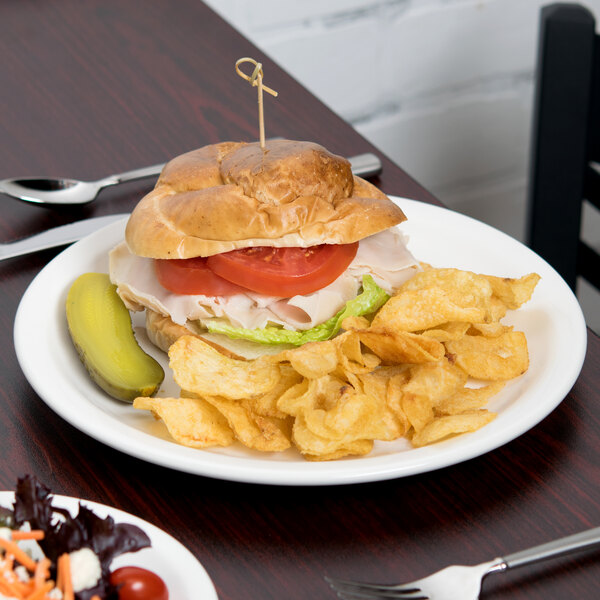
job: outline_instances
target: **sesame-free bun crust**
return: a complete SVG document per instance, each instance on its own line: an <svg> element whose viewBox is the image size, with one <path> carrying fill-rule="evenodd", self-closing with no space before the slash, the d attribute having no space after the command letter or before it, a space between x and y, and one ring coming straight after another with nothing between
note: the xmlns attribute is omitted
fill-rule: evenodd
<svg viewBox="0 0 600 600"><path fill-rule="evenodd" d="M145 257L169 259L212 255L240 248L257 246L304 247L325 243L336 244L352 243L404 221L405 215L388 197L367 181L352 175L349 162L314 143L277 140L268 142L263 150L258 143L226 142L204 147L176 157L165 166L154 189L142 199L132 213L126 228L126 240L132 253Z"/></svg>

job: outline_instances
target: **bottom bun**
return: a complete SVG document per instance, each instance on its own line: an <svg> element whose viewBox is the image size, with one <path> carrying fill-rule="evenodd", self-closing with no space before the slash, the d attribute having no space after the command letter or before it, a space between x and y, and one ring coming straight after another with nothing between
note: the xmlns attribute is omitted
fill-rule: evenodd
<svg viewBox="0 0 600 600"><path fill-rule="evenodd" d="M250 360L265 355L274 354L293 347L289 345L273 345L256 343L252 341L231 339L224 335L206 332L199 332L194 329L192 323L188 322L187 326L179 325L173 322L171 318L146 308L146 330L150 341L161 350L168 353L169 348L176 340L185 335L192 335L201 339L226 356L232 358Z"/></svg>

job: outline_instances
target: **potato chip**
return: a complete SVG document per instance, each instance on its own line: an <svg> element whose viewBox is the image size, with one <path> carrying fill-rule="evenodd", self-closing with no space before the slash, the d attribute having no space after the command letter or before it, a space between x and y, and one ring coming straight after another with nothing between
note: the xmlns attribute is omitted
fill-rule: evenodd
<svg viewBox="0 0 600 600"><path fill-rule="evenodd" d="M303 413L307 428L315 434L327 439L349 442L359 439L392 439L390 431L390 424L385 417L386 410L385 395L367 395L349 385L343 385L340 389L335 404L322 408L318 407L308 408ZM391 431L397 431L394 426Z"/></svg>
<svg viewBox="0 0 600 600"><path fill-rule="evenodd" d="M334 371L338 364L338 352L337 347L333 340L321 342L313 342L305 344L303 346L279 353L278 355L274 355L273 360L278 361L285 360L289 361L293 369L306 378L316 379L326 375Z"/></svg>
<svg viewBox="0 0 600 600"><path fill-rule="evenodd" d="M295 419L292 434L292 438L299 451L309 460L331 460L350 455L363 455L369 453L373 447L373 441L361 439L355 440L333 440L320 436L312 431L307 425L303 416L299 416Z"/></svg>
<svg viewBox="0 0 600 600"><path fill-rule="evenodd" d="M497 322L505 316L507 312L507 306L497 297L494 296L489 300L487 308L487 313L484 322L488 323L492 323Z"/></svg>
<svg viewBox="0 0 600 600"><path fill-rule="evenodd" d="M303 455L306 460L314 462L319 461L328 461L335 460L349 456L355 456L366 455L372 451L374 444L373 440L358 440L345 446L342 446L329 453L314 454L304 453Z"/></svg>
<svg viewBox="0 0 600 600"><path fill-rule="evenodd" d="M397 364L399 365L380 366L375 370L367 374L358 375L359 379L363 382L365 393L370 393L369 390L374 389L382 389L382 386L388 386L393 381L395 385L401 385L409 380L411 365L407 364ZM371 384L375 387L371 388L369 384Z"/></svg>
<svg viewBox="0 0 600 600"><path fill-rule="evenodd" d="M294 386L281 396L277 404L278 409L287 414L293 416L297 416L315 408L322 408L326 410L335 405L338 399L347 383L333 376L329 375L315 379L306 379L300 384Z"/></svg>
<svg viewBox="0 0 600 600"><path fill-rule="evenodd" d="M314 433L327 439L349 441L366 438L373 439L377 436L370 431L373 427L370 416L377 415L378 411L373 398L356 392L351 386L345 385L339 389L338 398L335 404L326 408L308 407L303 413L307 428Z"/></svg>
<svg viewBox="0 0 600 600"><path fill-rule="evenodd" d="M236 360L223 355L197 337L183 335L169 348L170 366L177 384L182 388L190 391L202 397L214 395L232 399L251 398L267 393L277 384L281 375L280 367L265 356L252 361Z"/></svg>
<svg viewBox="0 0 600 600"><path fill-rule="evenodd" d="M419 333L424 336L442 342L459 339L465 335L471 326L470 322L447 322L439 325L432 329L425 330Z"/></svg>
<svg viewBox="0 0 600 600"><path fill-rule="evenodd" d="M402 392L401 401L401 407L409 422L416 432L421 431L434 418L433 405L431 399L426 396Z"/></svg>
<svg viewBox="0 0 600 600"><path fill-rule="evenodd" d="M180 444L196 448L204 448L214 446L227 446L234 442L235 437L227 421L216 408L202 399L196 398L157 398L139 397L134 400L133 407L137 409L150 410L156 418L162 419L170 435Z"/></svg>
<svg viewBox="0 0 600 600"><path fill-rule="evenodd" d="M394 392L394 387L399 387L400 381L404 382L408 376L401 375L401 380L398 376L399 367L384 367L374 372L358 376L364 395L378 400L378 415L373 417L380 420L376 439L386 441L394 440L405 435L410 426L408 420L398 404L393 404L395 399Z"/></svg>
<svg viewBox="0 0 600 600"><path fill-rule="evenodd" d="M408 292L430 290L435 289L442 290L451 298L452 302L463 308L472 307L477 307L485 310L485 315L478 319L468 319L460 318L447 320L478 322L495 322L505 316L507 308L516 309L530 298L539 279L538 274L531 274L518 279L502 278L474 273L455 269L427 269L421 273L417 274L403 285L398 292L399 296ZM421 329L430 329L434 325L426 325Z"/></svg>
<svg viewBox="0 0 600 600"><path fill-rule="evenodd" d="M361 342L375 353L385 363L390 364L413 363L421 363L437 361L441 359L445 353L444 345L435 340L404 331L398 331L380 327L372 327L366 330L361 330L357 332Z"/></svg>
<svg viewBox="0 0 600 600"><path fill-rule="evenodd" d="M372 450L375 439L387 441L405 437L418 447L483 427L496 416L483 408L507 381L526 371L529 361L525 335L499 322L509 309L515 309L530 298L539 279L535 273L516 279L487 276L457 269L437 269L423 264L423 270L407 281L373 318L372 325L366 317L347 317L342 324L343 332L329 341L315 342L250 361L224 356L197 337L184 336L171 347L170 358L175 380L182 388L181 399L137 398L134 407L149 410L164 421L173 438L182 444L202 448L211 445L227 445L237 440L248 448L268 452L282 451L293 444L308 461L320 461L367 454ZM469 387L469 377L491 382L481 387Z"/></svg>
<svg viewBox="0 0 600 600"><path fill-rule="evenodd" d="M478 301L469 297L472 295L478 298L487 298L491 297L493 290L491 285L485 277L469 271L452 268L431 268L423 271L417 274L404 283L399 290L400 294L408 290L428 289L434 287L444 289L447 291L460 291L464 296L463 305L473 305Z"/></svg>
<svg viewBox="0 0 600 600"><path fill-rule="evenodd" d="M336 374L341 377L351 374L357 374L368 373L374 370L381 362L380 358L374 354L364 352L361 343L360 337L356 331L348 331L334 339L337 351L338 366L336 370Z"/></svg>
<svg viewBox="0 0 600 600"><path fill-rule="evenodd" d="M499 381L477 388L464 388L447 398L438 403L435 409L436 414L447 415L458 414L463 412L481 408L487 404L489 399L501 391L505 385L505 381Z"/></svg>
<svg viewBox="0 0 600 600"><path fill-rule="evenodd" d="M413 290L439 289L445 291L457 305L464 308L473 307L488 310L489 304L493 297L493 289L489 281L485 277L469 271L450 268L443 269L430 269L408 280L400 289L400 294Z"/></svg>
<svg viewBox="0 0 600 600"><path fill-rule="evenodd" d="M477 323L471 324L467 332L470 335L481 335L485 337L497 337L512 330L513 326L506 326L498 322L491 323Z"/></svg>
<svg viewBox="0 0 600 600"><path fill-rule="evenodd" d="M392 379L396 385L405 384L409 380L411 365L405 364L381 366L371 372L357 375L356 379L357 383L356 388L369 395L385 395Z"/></svg>
<svg viewBox="0 0 600 600"><path fill-rule="evenodd" d="M343 320L341 324L341 328L346 331L354 329L362 329L366 328L370 326L370 321L364 317L353 316L351 317L347 317Z"/></svg>
<svg viewBox="0 0 600 600"><path fill-rule="evenodd" d="M432 328L451 321L471 322L480 322L486 319L486 309L484 305L466 306L461 295L455 291L451 293L439 287L432 287L424 289L410 289L390 298L373 319L372 328L378 328L382 327L396 331L414 332Z"/></svg>
<svg viewBox="0 0 600 600"><path fill-rule="evenodd" d="M404 372L398 373L389 378L386 393L386 405L390 413L392 413L398 428L402 433L399 435L406 435L411 426L411 424L402 406L403 394L402 388L410 376L407 368Z"/></svg>
<svg viewBox="0 0 600 600"><path fill-rule="evenodd" d="M292 386L279 397L276 404L278 410L287 415L296 417L301 415L306 405L307 399L305 396L307 394L310 380L304 378L301 382Z"/></svg>
<svg viewBox="0 0 600 600"><path fill-rule="evenodd" d="M458 434L476 431L493 420L497 414L482 410L454 415L446 416L432 420L419 431L415 432L411 439L413 446L418 447L424 446Z"/></svg>
<svg viewBox="0 0 600 600"><path fill-rule="evenodd" d="M254 398L245 398L240 401L247 409L261 416L273 417L283 419L288 416L277 408L277 403L280 397L290 388L303 381L303 377L289 365L280 365L281 377L275 387L265 394Z"/></svg>
<svg viewBox="0 0 600 600"><path fill-rule="evenodd" d="M493 294L500 300L510 309L517 309L530 299L536 286L540 279L539 275L535 273L531 273L518 279L496 277L494 276L485 276L492 286Z"/></svg>
<svg viewBox="0 0 600 600"><path fill-rule="evenodd" d="M204 399L217 409L227 421L237 440L249 448L265 452L272 452L283 451L291 446L289 422L283 419L278 419L270 417L264 417L253 413L237 401L221 397L209 396Z"/></svg>
<svg viewBox="0 0 600 600"><path fill-rule="evenodd" d="M364 357L359 338L355 331L351 329L336 337L332 341L335 345L338 352L338 359L345 358L350 361L354 362L361 366L365 365Z"/></svg>
<svg viewBox="0 0 600 600"><path fill-rule="evenodd" d="M454 357L455 364L465 370L471 377L484 380L505 380L514 378L522 374L527 370L529 363L527 344L525 336L522 332L510 331L497 337L491 338L480 336L466 336L459 340L446 342L446 348Z"/></svg>
<svg viewBox="0 0 600 600"><path fill-rule="evenodd" d="M438 362L418 365L411 367L409 381L402 388L403 393L409 393L418 396L426 396L433 407L436 406L441 400L454 394L463 388L467 381L468 377L464 370L452 364L447 359L443 359Z"/></svg>

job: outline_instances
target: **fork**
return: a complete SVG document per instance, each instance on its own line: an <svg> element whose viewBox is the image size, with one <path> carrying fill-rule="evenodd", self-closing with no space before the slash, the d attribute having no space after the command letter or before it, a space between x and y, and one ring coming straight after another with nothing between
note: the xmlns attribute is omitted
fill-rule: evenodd
<svg viewBox="0 0 600 600"><path fill-rule="evenodd" d="M346 600L393 598L411 600L478 600L483 577L491 573L501 572L585 549L589 549L600 545L600 526L582 532L511 554L474 566L453 565L445 568L420 580L398 585L383 585L348 581L325 577L326 580L341 599Z"/></svg>

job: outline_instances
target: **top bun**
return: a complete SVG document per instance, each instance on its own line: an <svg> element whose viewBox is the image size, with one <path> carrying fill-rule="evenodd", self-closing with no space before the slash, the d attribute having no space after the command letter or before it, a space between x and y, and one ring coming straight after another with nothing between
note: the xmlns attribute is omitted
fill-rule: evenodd
<svg viewBox="0 0 600 600"><path fill-rule="evenodd" d="M170 259L208 256L241 248L258 246L305 247L321 244L344 244L354 242L404 221L406 216L388 197L368 182L352 175L350 163L315 143L280 140L268 141L263 150L258 143L226 142L207 146L176 157L165 166L154 189L141 200L132 213L126 228L126 241L132 253L143 257Z"/></svg>

